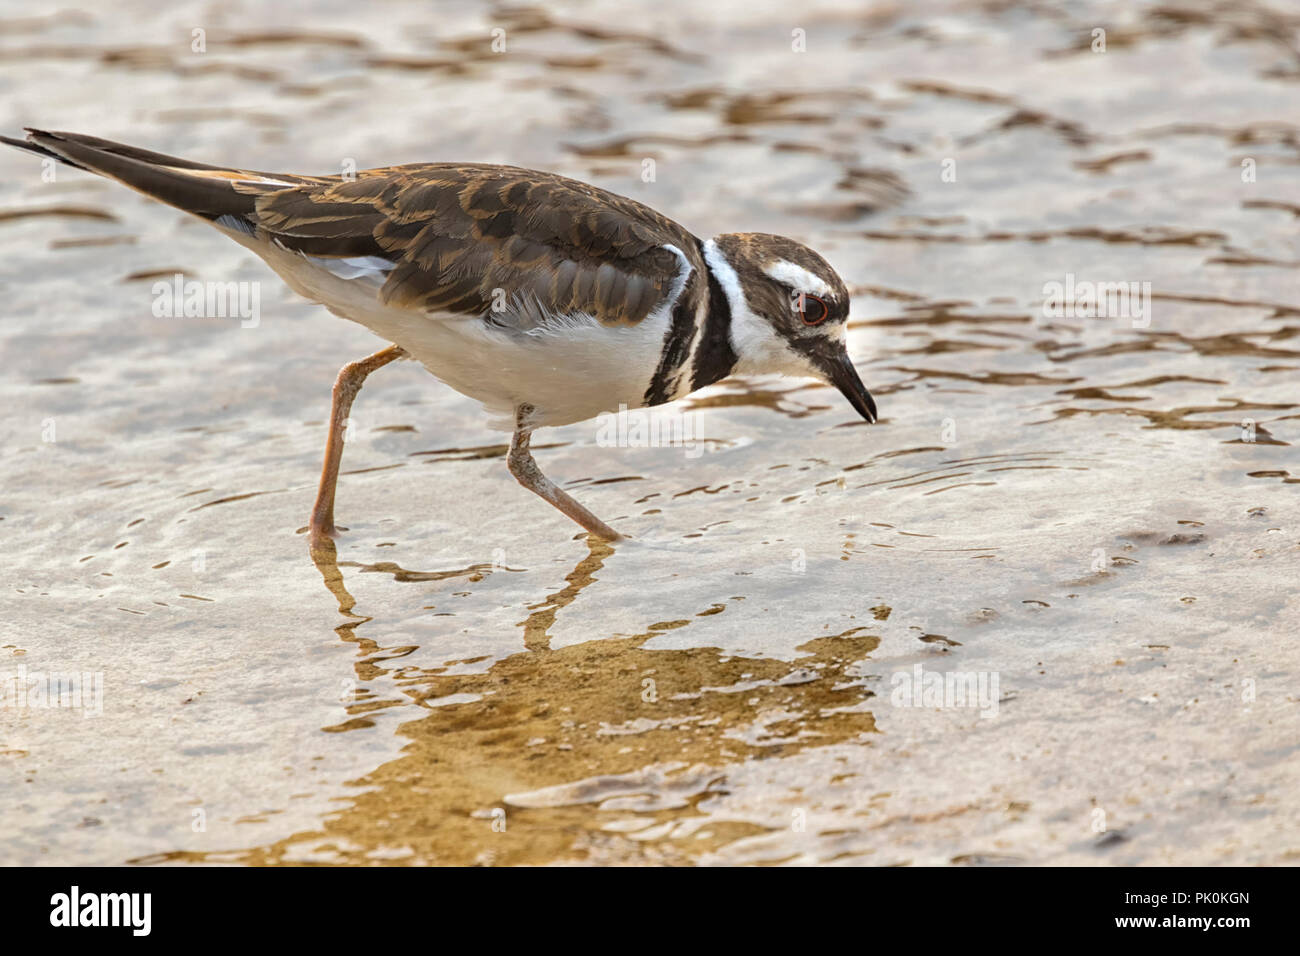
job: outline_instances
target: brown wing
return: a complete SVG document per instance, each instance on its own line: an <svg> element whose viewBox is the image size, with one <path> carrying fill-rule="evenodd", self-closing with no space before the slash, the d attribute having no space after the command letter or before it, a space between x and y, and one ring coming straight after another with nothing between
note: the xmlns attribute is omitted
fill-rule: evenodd
<svg viewBox="0 0 1300 956"><path fill-rule="evenodd" d="M393 305L439 313L483 315L501 298L545 316L587 312L606 324L632 324L646 318L671 290L682 263L664 244L679 248L700 275L705 274L697 240L687 230L641 203L564 177L509 166L424 164L361 171L352 178L266 173L203 164L81 134L29 129L26 141L3 138L5 142L117 180L149 196L208 219L246 227L257 236L311 256L330 258L376 256L393 263L380 294Z"/></svg>
<svg viewBox="0 0 1300 956"><path fill-rule="evenodd" d="M535 308L541 314L589 313L605 324L633 324L642 320L665 299L681 269L680 259L664 245L678 247L699 270L697 240L685 229L638 202L561 176L506 166L425 164L362 171L351 181L340 178L288 188L240 182L237 190L260 193L247 220L285 247L318 257L376 256L394 262L380 293L389 304L434 313L485 315L497 301Z"/></svg>

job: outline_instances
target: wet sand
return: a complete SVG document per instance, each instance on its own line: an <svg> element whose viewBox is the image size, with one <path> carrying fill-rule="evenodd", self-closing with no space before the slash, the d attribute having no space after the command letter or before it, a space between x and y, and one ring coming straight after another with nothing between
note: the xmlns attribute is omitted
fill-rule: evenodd
<svg viewBox="0 0 1300 956"><path fill-rule="evenodd" d="M45 182L37 160L0 152L0 297L2 677L19 673L100 675L103 708L0 706L2 863L1288 864L1298 860L1299 627L1300 251L1300 17L1258 4L823 4L793 21L780 3L744 3L731 12L668 1L634 19L618 3L468 9L458 5L316 3L311 13L118 1L79 13L0 4L0 127L74 129L208 162L315 173L430 159L499 162L555 170L643 200L703 235L748 229L790 234L821 250L855 290L850 349L883 417L867 427L833 390L794 380L729 380L674 408L699 444L606 448L596 421L538 433L538 461L549 474L633 541L598 544L513 482L482 410L407 362L377 372L358 398L339 491L337 555L312 562L302 532L315 488L334 373L382 342L286 291L258 260L198 221L70 169ZM261 320L155 317L153 284L175 275L260 283ZM1144 316L1045 315L1049 283L1150 283ZM919 673L981 676L992 698L979 707L900 696Z"/></svg>

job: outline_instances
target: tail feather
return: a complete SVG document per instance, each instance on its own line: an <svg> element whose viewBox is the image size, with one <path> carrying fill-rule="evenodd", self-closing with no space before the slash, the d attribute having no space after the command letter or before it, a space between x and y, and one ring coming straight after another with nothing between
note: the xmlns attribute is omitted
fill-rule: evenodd
<svg viewBox="0 0 1300 956"><path fill-rule="evenodd" d="M86 167L74 162L28 140L22 140L0 135L0 142L32 153L41 156L54 159L64 164L87 171Z"/></svg>
<svg viewBox="0 0 1300 956"><path fill-rule="evenodd" d="M113 179L148 196L193 214L212 220L225 216L244 217L253 212L257 194L265 191L265 185L286 188L314 181L312 177L288 176L213 166L86 135L66 132L54 132L28 128L26 141L0 136L3 142L40 155L55 158L71 166Z"/></svg>

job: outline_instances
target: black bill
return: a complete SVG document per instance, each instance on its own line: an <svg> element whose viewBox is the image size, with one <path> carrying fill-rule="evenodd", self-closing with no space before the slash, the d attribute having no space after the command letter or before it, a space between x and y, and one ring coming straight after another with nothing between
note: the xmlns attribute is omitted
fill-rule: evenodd
<svg viewBox="0 0 1300 956"><path fill-rule="evenodd" d="M846 351L841 347L835 348L820 348L810 353L810 357L831 383L838 388L855 410L869 423L875 423L877 419L877 410L874 400L864 385Z"/></svg>

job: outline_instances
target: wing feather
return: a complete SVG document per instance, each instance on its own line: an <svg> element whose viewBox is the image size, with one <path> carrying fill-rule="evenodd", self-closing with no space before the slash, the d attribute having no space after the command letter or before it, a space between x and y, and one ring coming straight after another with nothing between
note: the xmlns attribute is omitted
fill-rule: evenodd
<svg viewBox="0 0 1300 956"><path fill-rule="evenodd" d="M379 293L387 304L434 313L483 316L503 294L508 302L522 296L536 302L535 315L588 314L605 325L636 324L657 309L672 290L682 264L665 246L683 249L698 269L698 241L684 228L638 202L564 177L509 166L426 164L363 171L350 181L330 179L262 193L249 219L279 245L317 257L382 257L394 263Z"/></svg>

